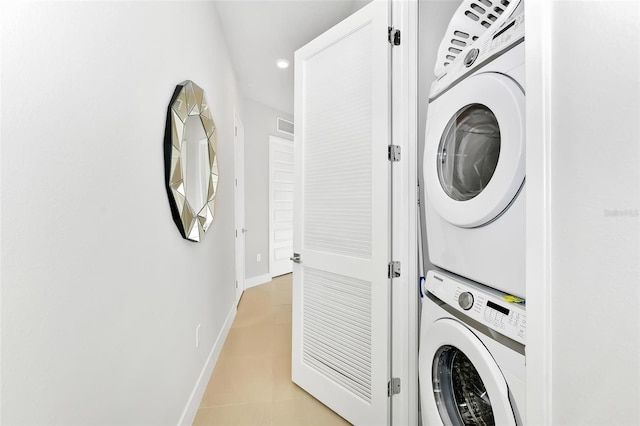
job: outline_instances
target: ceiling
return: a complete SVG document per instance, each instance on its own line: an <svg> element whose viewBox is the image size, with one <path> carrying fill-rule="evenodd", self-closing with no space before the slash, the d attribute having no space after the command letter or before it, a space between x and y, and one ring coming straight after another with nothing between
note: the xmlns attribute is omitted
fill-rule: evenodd
<svg viewBox="0 0 640 426"><path fill-rule="evenodd" d="M294 89L294 52L298 49L360 8L371 0L219 0L215 2L220 18L220 23L225 36L231 60L234 67L240 91L245 98L259 102L282 112L293 115ZM275 65L278 58L287 59L291 64L289 68L282 70Z"/></svg>

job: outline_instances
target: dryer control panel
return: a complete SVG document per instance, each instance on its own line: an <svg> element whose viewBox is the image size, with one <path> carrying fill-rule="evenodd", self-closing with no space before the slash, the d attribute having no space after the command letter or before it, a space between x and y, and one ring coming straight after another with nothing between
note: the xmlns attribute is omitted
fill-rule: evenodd
<svg viewBox="0 0 640 426"><path fill-rule="evenodd" d="M437 271L428 271L423 290L432 294L445 303L463 314L509 338L526 345L526 309L521 303L508 302L505 298L513 297L499 291L459 277Z"/></svg>

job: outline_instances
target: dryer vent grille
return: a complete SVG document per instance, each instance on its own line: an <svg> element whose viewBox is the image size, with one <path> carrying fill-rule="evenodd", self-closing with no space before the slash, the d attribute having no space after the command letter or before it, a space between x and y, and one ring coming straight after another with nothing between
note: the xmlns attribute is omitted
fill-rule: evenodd
<svg viewBox="0 0 640 426"><path fill-rule="evenodd" d="M465 0L456 11L450 22L439 48L438 57L434 71L435 75L439 77L446 73L446 68L465 50L482 35L485 31L493 26L498 27L503 24L519 4L521 0Z"/></svg>

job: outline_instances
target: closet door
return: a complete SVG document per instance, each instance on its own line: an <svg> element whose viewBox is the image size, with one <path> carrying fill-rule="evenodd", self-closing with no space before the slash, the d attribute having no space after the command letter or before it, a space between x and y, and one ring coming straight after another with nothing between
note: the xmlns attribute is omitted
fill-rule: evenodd
<svg viewBox="0 0 640 426"><path fill-rule="evenodd" d="M387 393L390 364L390 282L387 271L390 251L390 164L387 157L390 140L390 46L388 41L389 5L387 1L374 1L296 52L295 61L295 107L296 127L295 142L294 251L299 257L293 272L293 306L292 373L293 381L353 424L387 424L389 417L389 399Z"/></svg>

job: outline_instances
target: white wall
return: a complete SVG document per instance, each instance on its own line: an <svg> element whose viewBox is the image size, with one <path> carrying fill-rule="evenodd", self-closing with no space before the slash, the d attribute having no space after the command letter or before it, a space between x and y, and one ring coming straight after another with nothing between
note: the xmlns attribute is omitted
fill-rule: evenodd
<svg viewBox="0 0 640 426"><path fill-rule="evenodd" d="M246 259L245 274L248 280L252 278L261 276L269 273L269 136L273 135L284 139L293 140L292 136L276 131L276 118L280 117L293 122L293 117L252 100L245 99L243 123L245 127L245 164L246 178L245 185L246 197L246 227L248 231L246 235ZM261 261L257 262L257 254L261 254Z"/></svg>
<svg viewBox="0 0 640 426"><path fill-rule="evenodd" d="M356 12L362 8L367 4L371 2L373 0L352 0L353 4L351 10L351 14L355 13Z"/></svg>
<svg viewBox="0 0 640 426"><path fill-rule="evenodd" d="M426 122L428 107L430 86L435 79L434 70L439 46L451 18L461 3L461 0L419 0L419 22L418 27L419 31L418 50L418 150L417 154L418 168L418 179L420 183L422 203L420 207L422 235L426 235L426 228L424 210L423 160ZM426 238L423 238L423 258L425 269L429 269L431 265L428 260Z"/></svg>
<svg viewBox="0 0 640 426"><path fill-rule="evenodd" d="M638 127L640 111L640 5L634 1L545 1L528 9L528 57L527 108L531 110L527 137L528 173L528 283L528 421L532 424L583 425L640 424L640 285L640 213L640 131Z"/></svg>
<svg viewBox="0 0 640 426"><path fill-rule="evenodd" d="M422 152L424 148L424 139L430 87L435 78L434 71L439 46L451 18L461 3L461 0L419 0L419 44L418 51L419 67L418 80L419 102L418 143L420 156L418 160L421 168L422 162Z"/></svg>
<svg viewBox="0 0 640 426"><path fill-rule="evenodd" d="M553 335L554 424L640 424L640 309L639 272L640 202L640 130L638 126L640 115L640 9L636 2L556 2L554 10L553 68L552 171ZM634 213L618 217L609 215L609 211L629 209ZM565 22L571 22L570 31L564 26Z"/></svg>
<svg viewBox="0 0 640 426"><path fill-rule="evenodd" d="M177 424L226 317L234 309L233 110L239 107L234 76L212 2L38 2L3 4L2 19L2 424ZM214 222L202 244L183 240L172 220L164 184L163 139L167 107L176 84L189 78L204 88L217 126L220 181ZM200 323L200 349L195 349L195 328Z"/></svg>

